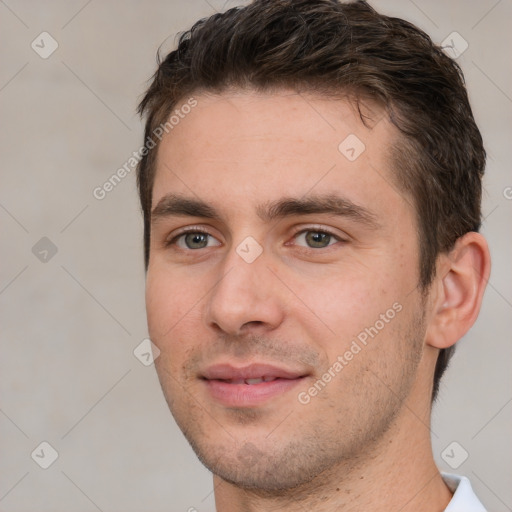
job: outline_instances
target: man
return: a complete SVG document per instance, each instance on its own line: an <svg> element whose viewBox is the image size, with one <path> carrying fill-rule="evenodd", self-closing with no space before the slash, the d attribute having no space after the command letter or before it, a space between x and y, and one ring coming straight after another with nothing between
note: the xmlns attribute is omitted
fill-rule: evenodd
<svg viewBox="0 0 512 512"><path fill-rule="evenodd" d="M486 242L478 232L485 153L469 104L460 69L422 32L404 20L382 16L364 2L260 0L201 21L181 37L178 48L163 60L139 108L147 116L144 157L137 172L144 219L147 274L147 312L150 337L161 353L154 363L171 412L201 461L213 472L217 511L476 511L484 510L465 478L440 474L433 460L429 429L431 407L455 343L468 331L478 314L491 263Z"/></svg>

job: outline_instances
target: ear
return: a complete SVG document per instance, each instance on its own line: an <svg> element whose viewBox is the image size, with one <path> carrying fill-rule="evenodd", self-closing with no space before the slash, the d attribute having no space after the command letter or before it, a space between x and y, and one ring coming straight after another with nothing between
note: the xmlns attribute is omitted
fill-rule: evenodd
<svg viewBox="0 0 512 512"><path fill-rule="evenodd" d="M426 343L431 346L440 349L452 346L469 330L477 318L490 272L490 256L487 243L483 236L475 232L470 232L457 240L454 247L449 253L441 254L438 258L435 277L431 287L431 316L426 335Z"/></svg>

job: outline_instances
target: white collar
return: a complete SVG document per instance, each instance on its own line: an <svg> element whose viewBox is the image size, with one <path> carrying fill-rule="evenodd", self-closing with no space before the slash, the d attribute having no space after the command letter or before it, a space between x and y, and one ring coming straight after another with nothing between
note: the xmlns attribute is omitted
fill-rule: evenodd
<svg viewBox="0 0 512 512"><path fill-rule="evenodd" d="M473 492L469 479L466 477L445 473L441 473L443 480L452 492L454 493L452 499L448 505L444 512L486 512L486 510Z"/></svg>

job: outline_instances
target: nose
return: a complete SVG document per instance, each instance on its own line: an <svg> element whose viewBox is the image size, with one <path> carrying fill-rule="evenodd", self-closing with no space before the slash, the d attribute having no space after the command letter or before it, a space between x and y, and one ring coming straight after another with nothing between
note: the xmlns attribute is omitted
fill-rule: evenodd
<svg viewBox="0 0 512 512"><path fill-rule="evenodd" d="M279 281L268 267L268 263L264 252L253 262L247 262L233 249L225 258L222 265L222 276L214 287L207 300L205 313L208 326L213 329L231 335L240 335L249 333L250 331L267 332L276 328L282 323L284 316L284 303L281 297L283 290L279 286Z"/></svg>

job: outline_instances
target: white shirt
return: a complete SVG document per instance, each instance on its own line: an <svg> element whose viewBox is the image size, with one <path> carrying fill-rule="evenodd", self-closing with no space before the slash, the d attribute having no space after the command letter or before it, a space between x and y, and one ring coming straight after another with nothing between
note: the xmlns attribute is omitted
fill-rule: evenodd
<svg viewBox="0 0 512 512"><path fill-rule="evenodd" d="M443 480L452 492L454 493L452 499L448 505L444 512L486 512L486 510L473 492L470 482L466 477L454 475L452 474L442 473Z"/></svg>

